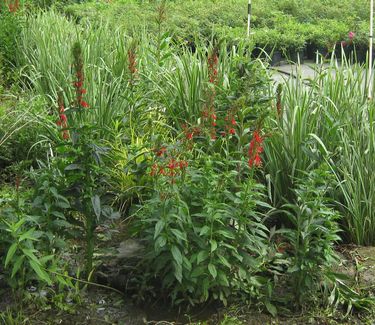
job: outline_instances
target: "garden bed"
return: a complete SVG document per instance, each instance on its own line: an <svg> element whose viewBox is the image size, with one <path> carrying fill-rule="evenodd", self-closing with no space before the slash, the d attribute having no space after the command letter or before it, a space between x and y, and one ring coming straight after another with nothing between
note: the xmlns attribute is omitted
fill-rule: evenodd
<svg viewBox="0 0 375 325"><path fill-rule="evenodd" d="M375 304L373 288L372 247L375 243L375 160L375 103L363 95L369 91L363 78L369 75L368 67L343 60L339 66L334 57L308 80L298 76L274 84L267 60L257 59L252 51L257 42L241 37L235 41L209 35L213 22L237 28L238 2L217 2L217 7L206 11L207 2L193 0L186 15L176 2L147 3L144 18L136 16L142 8L138 2L86 3L69 9L96 9L73 20L55 9L24 6L16 0L1 3L0 18L7 22L0 34L0 54L4 59L1 74L5 76L1 89L0 132L0 274L2 294L6 295L0 316L6 324L38 322L105 323L140 322L236 324L263 320L270 323L371 322ZM287 58L302 49L300 24L309 29L315 21L303 21L291 2L272 2L276 11L263 11L264 19L257 24L271 33L258 39L271 51L266 36L282 36L278 47ZM331 14L352 2L346 2L322 12L321 23L334 28L335 20ZM130 12L144 30L134 32L131 19L122 20ZM206 25L193 24L199 12ZM347 42L354 43L358 34L349 33ZM349 20L334 29L345 31ZM280 33L281 25L291 33Z"/></svg>

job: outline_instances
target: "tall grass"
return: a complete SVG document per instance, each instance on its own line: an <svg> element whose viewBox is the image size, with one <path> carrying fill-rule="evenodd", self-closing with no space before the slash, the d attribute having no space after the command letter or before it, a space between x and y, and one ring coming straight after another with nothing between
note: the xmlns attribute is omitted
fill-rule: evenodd
<svg viewBox="0 0 375 325"><path fill-rule="evenodd" d="M295 77L285 82L282 100L283 113L282 117L272 119L269 124L272 133L265 146L267 159L266 169L269 179L272 198L276 205L293 200L293 191L295 184L304 172L311 170L325 161L329 162L337 181L336 191L330 194L335 198L336 207L342 214L341 224L345 230L344 236L348 241L363 245L373 245L375 241L375 214L374 210L375 198L373 169L375 164L374 155L374 103L367 100L365 96L367 89L365 80L368 72L366 66L349 63L344 56L340 65L334 56L328 65L318 64L314 78L310 80L303 80L302 75L297 72Z"/></svg>

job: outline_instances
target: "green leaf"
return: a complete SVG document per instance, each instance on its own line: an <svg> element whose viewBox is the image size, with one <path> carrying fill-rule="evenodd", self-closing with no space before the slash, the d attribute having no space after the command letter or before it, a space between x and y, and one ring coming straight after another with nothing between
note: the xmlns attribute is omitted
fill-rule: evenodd
<svg viewBox="0 0 375 325"><path fill-rule="evenodd" d="M166 238L163 236L159 236L155 241L155 242L154 246L156 251L158 251L166 245Z"/></svg>
<svg viewBox="0 0 375 325"><path fill-rule="evenodd" d="M240 266L238 270L238 274L240 278L241 279L246 279L247 275L247 272L241 267Z"/></svg>
<svg viewBox="0 0 375 325"><path fill-rule="evenodd" d="M227 259L223 256L222 255L218 255L218 257L221 263L229 268L231 268L231 266Z"/></svg>
<svg viewBox="0 0 375 325"><path fill-rule="evenodd" d="M24 233L19 237L19 242L21 242L26 239L37 241L39 239L34 235L35 229L36 228L31 228L31 229Z"/></svg>
<svg viewBox="0 0 375 325"><path fill-rule="evenodd" d="M177 280L181 283L182 283L182 265L175 262L174 264L175 268L175 270L174 274Z"/></svg>
<svg viewBox="0 0 375 325"><path fill-rule="evenodd" d="M220 284L225 286L228 287L230 286L229 283L228 279L225 273L220 271L218 273L218 278L220 282Z"/></svg>
<svg viewBox="0 0 375 325"><path fill-rule="evenodd" d="M156 223L155 227L154 238L155 240L159 235L161 231L162 231L165 225L165 224L164 220L160 220Z"/></svg>
<svg viewBox="0 0 375 325"><path fill-rule="evenodd" d="M203 226L200 231L199 235L202 236L206 234L210 231L210 228L207 226Z"/></svg>
<svg viewBox="0 0 375 325"><path fill-rule="evenodd" d="M66 171L75 170L83 170L82 166L79 164L71 164L67 166L67 168L66 166L64 170Z"/></svg>
<svg viewBox="0 0 375 325"><path fill-rule="evenodd" d="M101 212L101 206L100 197L97 195L93 195L95 196L91 197L92 206L95 214L98 219L100 218Z"/></svg>
<svg viewBox="0 0 375 325"><path fill-rule="evenodd" d="M14 255L17 249L18 245L17 241L16 243L13 243L9 249L5 260L5 266L6 268L9 262L10 262Z"/></svg>
<svg viewBox="0 0 375 325"><path fill-rule="evenodd" d="M35 249L22 248L22 252L28 257L30 258L28 259L35 261L33 262L39 263L39 261L35 255L32 253L36 251Z"/></svg>
<svg viewBox="0 0 375 325"><path fill-rule="evenodd" d="M216 241L214 240L210 240L211 248L211 253L215 251L217 249L217 245L218 246Z"/></svg>
<svg viewBox="0 0 375 325"><path fill-rule="evenodd" d="M208 254L207 251L200 251L197 256L197 264L199 264L208 258Z"/></svg>
<svg viewBox="0 0 375 325"><path fill-rule="evenodd" d="M190 274L192 278L196 278L204 274L206 269L206 268L202 266L197 266L199 267L195 267L191 273L192 274Z"/></svg>
<svg viewBox="0 0 375 325"><path fill-rule="evenodd" d="M177 264L178 265L182 265L182 260L183 260L181 252L177 246L172 246L172 247L171 251L174 259Z"/></svg>
<svg viewBox="0 0 375 325"><path fill-rule="evenodd" d="M186 241L186 237L180 230L176 229L171 229L171 231L177 238L182 240L185 241Z"/></svg>
<svg viewBox="0 0 375 325"><path fill-rule="evenodd" d="M15 263L14 264L11 275L11 278L13 278L16 274L20 268L25 258L25 256L23 255L17 258Z"/></svg>
<svg viewBox="0 0 375 325"><path fill-rule="evenodd" d="M275 306L268 301L265 301L265 306L268 312L274 317L276 317L277 313L277 310Z"/></svg>
<svg viewBox="0 0 375 325"><path fill-rule="evenodd" d="M51 285L52 283L52 282L48 274L42 269L40 264L33 260L29 260L29 263L32 268L38 276L40 280L47 282L47 284Z"/></svg>
<svg viewBox="0 0 375 325"><path fill-rule="evenodd" d="M213 278L215 279L217 275L217 271L215 266L213 264L209 263L208 265L208 269Z"/></svg>

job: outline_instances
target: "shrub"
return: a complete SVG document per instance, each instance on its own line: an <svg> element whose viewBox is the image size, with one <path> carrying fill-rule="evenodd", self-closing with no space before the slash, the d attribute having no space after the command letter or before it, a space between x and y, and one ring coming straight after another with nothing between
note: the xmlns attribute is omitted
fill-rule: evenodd
<svg viewBox="0 0 375 325"><path fill-rule="evenodd" d="M3 74L5 81L10 82L14 76L12 72L15 66L16 62L15 60L18 54L17 40L20 36L23 26L23 18L21 14L16 12L10 12L10 10L2 1L0 5L0 18L1 22L0 37L0 74Z"/></svg>

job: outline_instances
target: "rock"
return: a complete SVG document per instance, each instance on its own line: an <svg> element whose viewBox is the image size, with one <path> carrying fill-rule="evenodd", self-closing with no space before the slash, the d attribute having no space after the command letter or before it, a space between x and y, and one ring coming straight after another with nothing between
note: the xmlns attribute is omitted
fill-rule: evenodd
<svg viewBox="0 0 375 325"><path fill-rule="evenodd" d="M142 255L144 248L142 244L138 241L133 239L127 239L127 240L120 243L119 248L117 248L118 253L117 258L123 259L124 258L130 258Z"/></svg>

